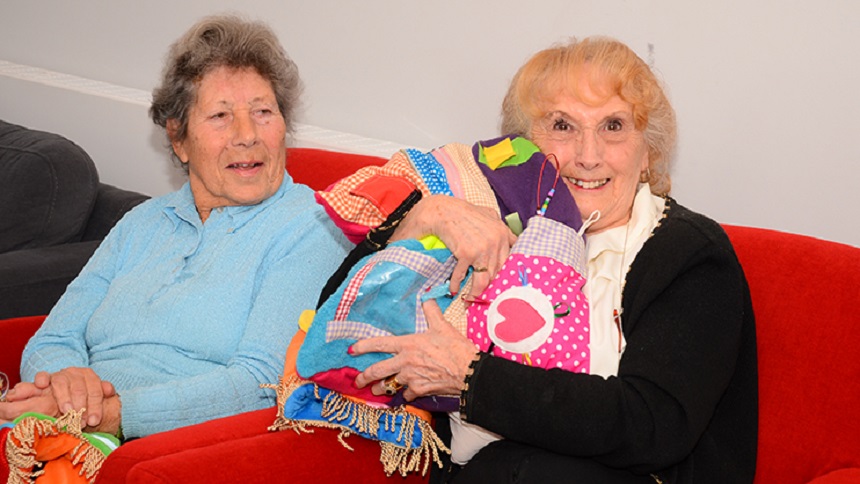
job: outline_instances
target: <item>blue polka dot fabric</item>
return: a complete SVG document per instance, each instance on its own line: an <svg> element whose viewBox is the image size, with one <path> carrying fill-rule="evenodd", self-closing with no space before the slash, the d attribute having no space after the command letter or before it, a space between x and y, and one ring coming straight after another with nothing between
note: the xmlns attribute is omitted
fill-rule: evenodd
<svg viewBox="0 0 860 484"><path fill-rule="evenodd" d="M430 153L425 153L415 149L406 149L405 151L416 170L424 180L432 194L441 194L454 196L448 183L444 168Z"/></svg>

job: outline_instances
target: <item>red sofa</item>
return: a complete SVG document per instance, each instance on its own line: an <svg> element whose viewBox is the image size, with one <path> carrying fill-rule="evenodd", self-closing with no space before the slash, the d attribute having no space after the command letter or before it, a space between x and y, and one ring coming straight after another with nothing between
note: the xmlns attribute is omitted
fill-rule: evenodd
<svg viewBox="0 0 860 484"><path fill-rule="evenodd" d="M860 318L852 306L860 301L860 248L782 232L749 227L725 226L747 275L757 319L759 371L759 433L757 483L802 483L831 484L860 482L860 390L860 360L856 352L860 338ZM274 407L155 435L124 444L105 461L98 482L294 482L387 482L392 481L425 482L419 475L386 478L378 461L379 445L355 436L346 439L355 451L344 450L333 431L318 428L313 435L266 431L276 415ZM318 189L363 165L383 162L379 158L294 148L288 161L288 170L298 180ZM0 321L0 369L16 379L22 346L44 318L38 317Z"/></svg>

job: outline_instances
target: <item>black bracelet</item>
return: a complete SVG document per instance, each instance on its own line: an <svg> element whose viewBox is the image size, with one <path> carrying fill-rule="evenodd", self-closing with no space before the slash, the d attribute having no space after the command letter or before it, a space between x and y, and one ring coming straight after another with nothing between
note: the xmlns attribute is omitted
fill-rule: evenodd
<svg viewBox="0 0 860 484"><path fill-rule="evenodd" d="M470 382L474 374L475 368L482 359L489 356L487 353L480 352L475 354L474 358L470 363L468 367L464 381L464 387L459 396L459 411L460 417L463 421L467 421L466 412L466 394L469 390Z"/></svg>

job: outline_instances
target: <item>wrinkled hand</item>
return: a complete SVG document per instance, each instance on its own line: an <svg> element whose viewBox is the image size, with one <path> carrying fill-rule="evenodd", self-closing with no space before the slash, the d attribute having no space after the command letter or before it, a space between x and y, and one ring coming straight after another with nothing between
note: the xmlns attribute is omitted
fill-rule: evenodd
<svg viewBox="0 0 860 484"><path fill-rule="evenodd" d="M474 344L461 334L445 320L437 303L431 300L422 305L428 324L428 332L418 334L370 338L356 342L350 349L350 354L355 356L367 353L377 352L392 353L392 357L370 366L356 378L355 382L359 389L376 382L372 388L373 394L383 394L382 379L395 374L397 381L407 387L404 391L404 398L408 401L427 395L457 395L463 388L468 367L478 351Z"/></svg>
<svg viewBox="0 0 860 484"><path fill-rule="evenodd" d="M485 270L473 272L472 283L469 293L463 295L466 300L473 300L481 294L507 259L516 238L494 210L484 207L479 207L460 199L444 195L432 195L421 200L402 221L393 235L392 240L398 240L408 238L420 238L427 235L435 235L441 239L457 259L457 264L451 276L450 289L453 294L457 294L470 266Z"/></svg>
<svg viewBox="0 0 860 484"><path fill-rule="evenodd" d="M116 392L112 384L102 380L91 368L80 368L72 367L50 374L46 372L38 372L34 380L34 385L36 389L44 391L49 389L61 414L71 410L85 408L84 421L87 426L94 427L100 425L104 412L103 406L105 399L114 396ZM14 398L18 398L17 385Z"/></svg>
<svg viewBox="0 0 860 484"><path fill-rule="evenodd" d="M18 383L7 395L7 401L0 404L0 423L10 422L27 412L33 412L42 414L53 417L58 417L60 413L55 400L49 389L45 390L37 388L33 383Z"/></svg>

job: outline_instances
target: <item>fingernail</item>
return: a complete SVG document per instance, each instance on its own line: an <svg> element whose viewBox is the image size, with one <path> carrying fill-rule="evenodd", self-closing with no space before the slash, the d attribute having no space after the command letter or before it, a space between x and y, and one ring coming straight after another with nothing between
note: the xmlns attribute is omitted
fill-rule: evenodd
<svg viewBox="0 0 860 484"><path fill-rule="evenodd" d="M95 415L90 415L87 420L88 426L94 426L98 424L98 420Z"/></svg>
<svg viewBox="0 0 860 484"><path fill-rule="evenodd" d="M62 411L63 413L67 413L73 409L71 403L67 403L62 406Z"/></svg>
<svg viewBox="0 0 860 484"><path fill-rule="evenodd" d="M11 389L7 392L6 396L9 397L13 396L16 392L15 388Z"/></svg>
<svg viewBox="0 0 860 484"><path fill-rule="evenodd" d="M350 345L347 350L347 352L349 355L353 355L354 353L353 347L354 346Z"/></svg>

